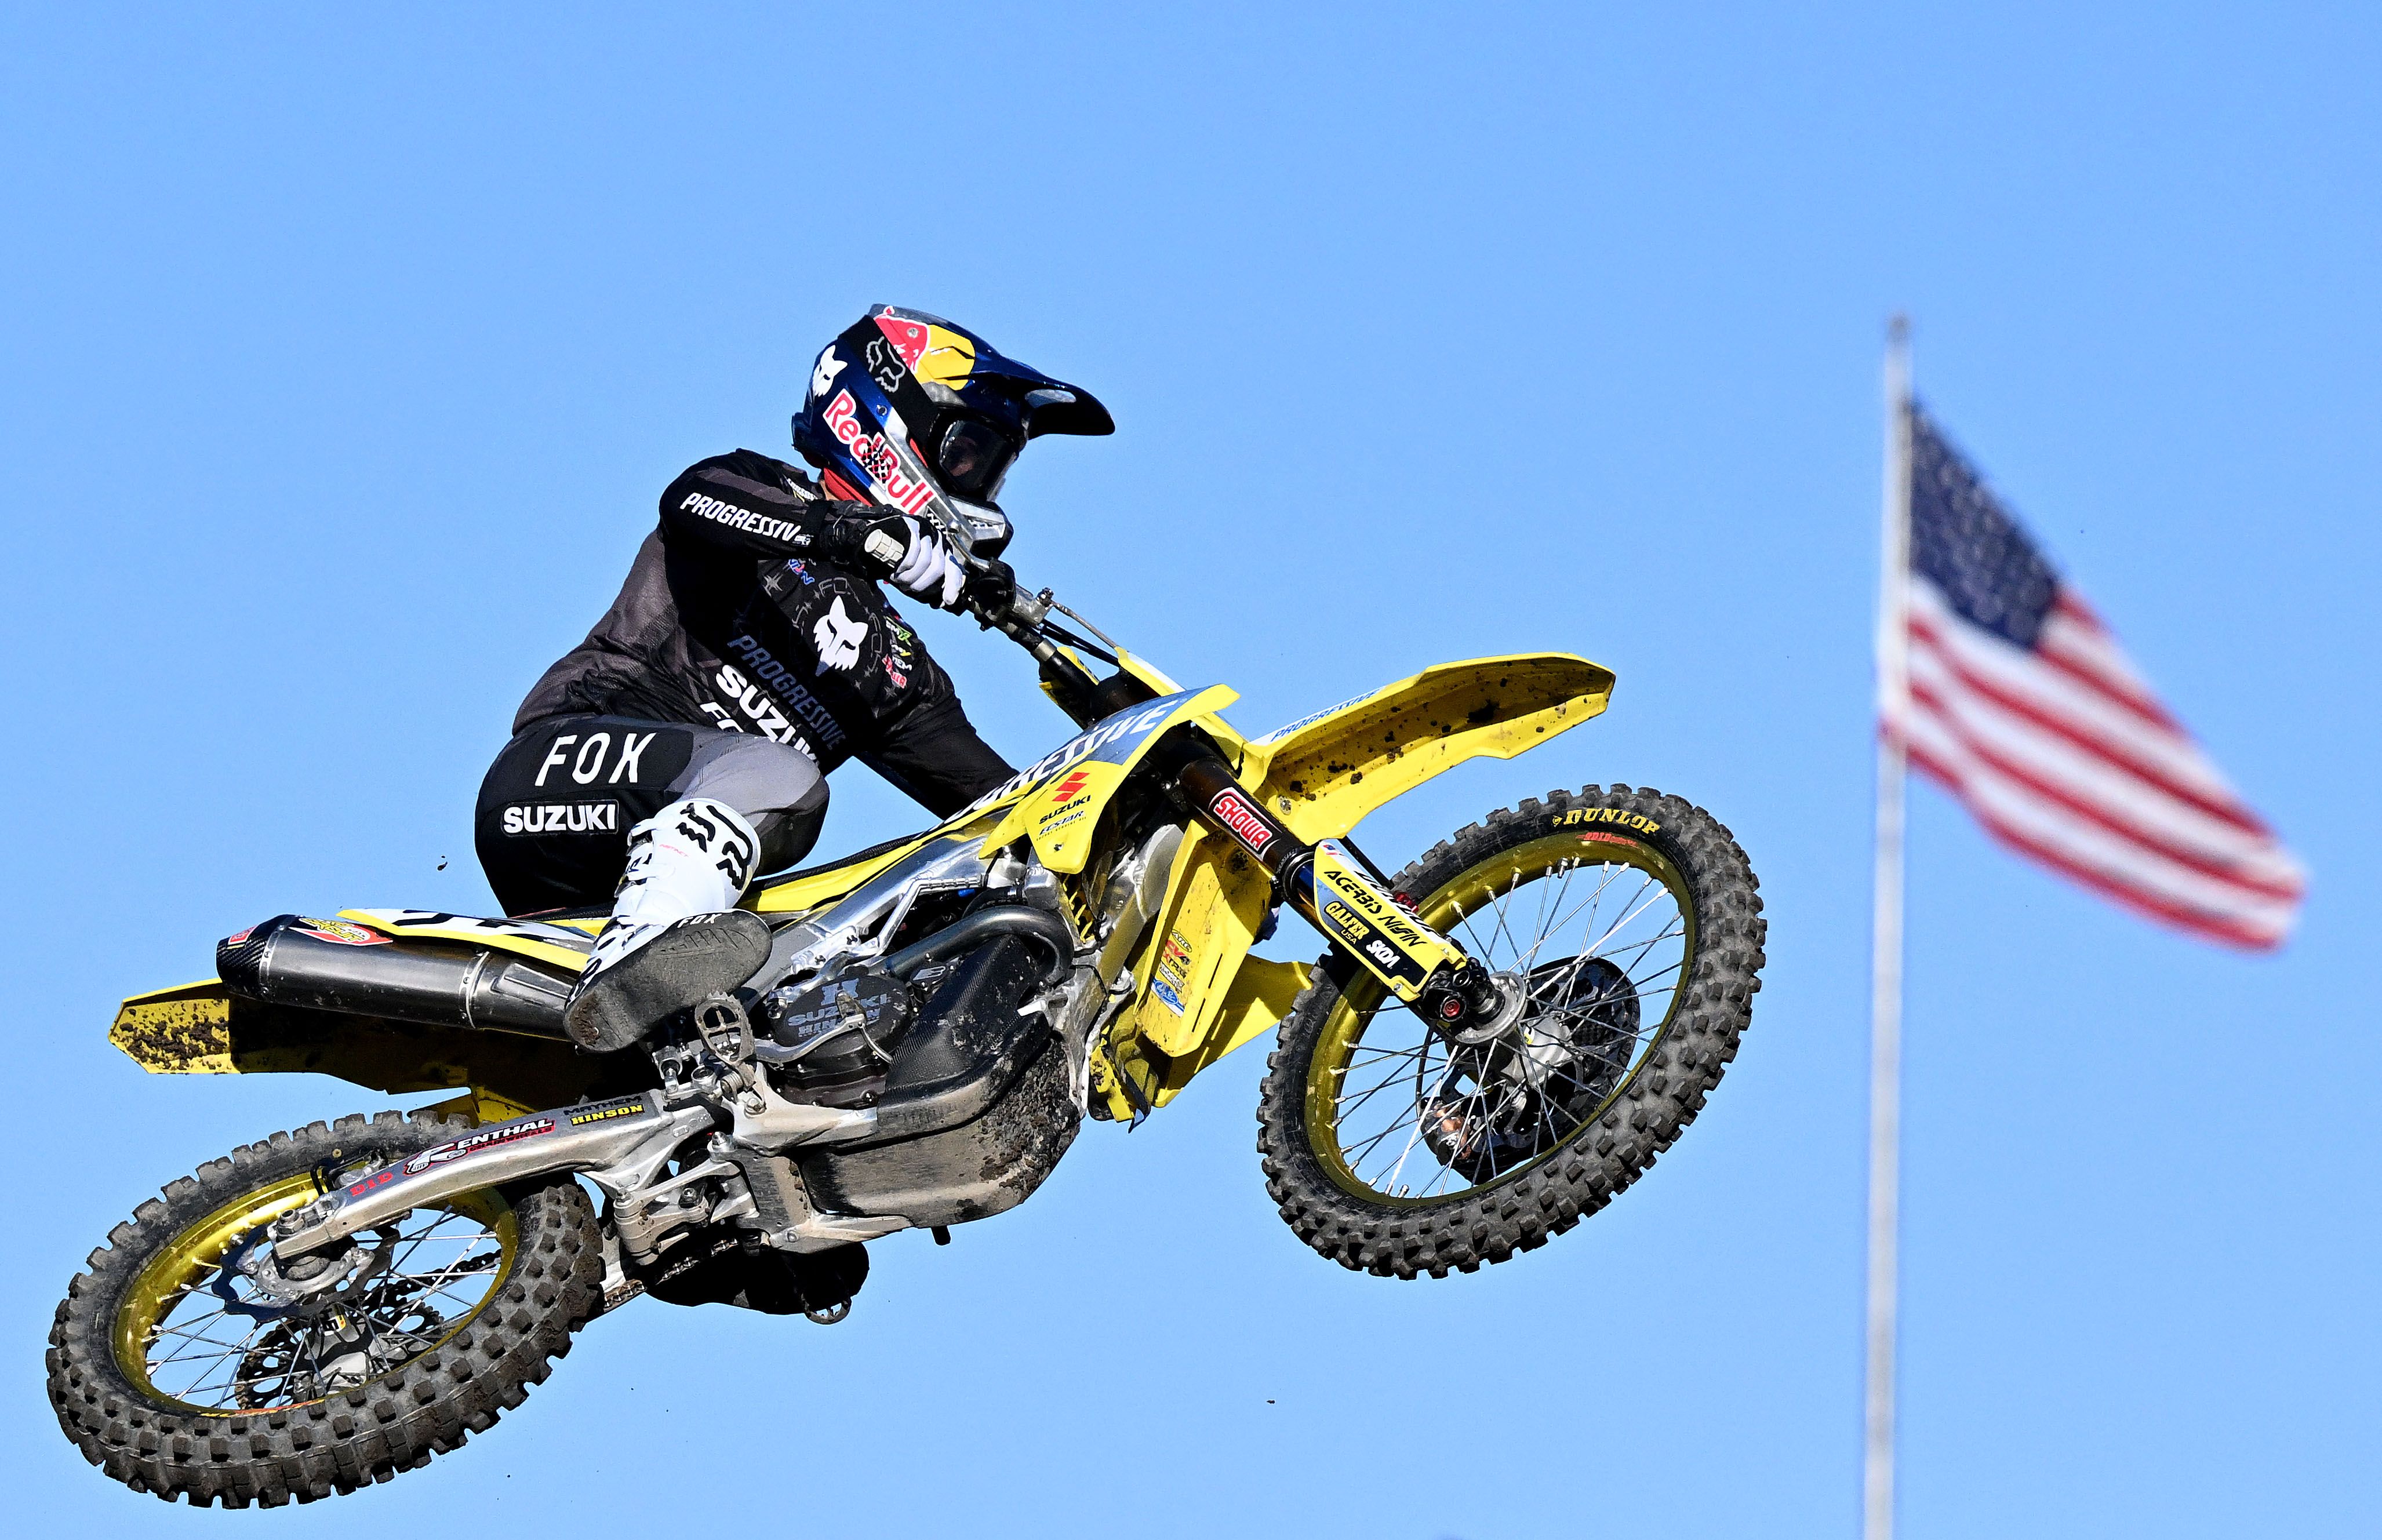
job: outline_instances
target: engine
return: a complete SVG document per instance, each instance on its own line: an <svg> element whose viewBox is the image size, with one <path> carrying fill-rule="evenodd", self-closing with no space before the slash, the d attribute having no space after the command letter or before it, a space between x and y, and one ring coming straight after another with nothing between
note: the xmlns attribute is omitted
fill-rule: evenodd
<svg viewBox="0 0 2382 1540"><path fill-rule="evenodd" d="M820 1207L841 1214L903 1216L915 1225L950 1224L999 1212L1021 1200L1046 1176L1072 1138L1079 1114L1071 1094L1068 1055L1054 1033L1048 1007L1073 972L1073 949L1062 922L1046 911L1019 904L983 909L869 967L772 990L755 1010L752 1057L785 1099L870 1112L869 1132L859 1139L796 1155L804 1182Z"/></svg>
<svg viewBox="0 0 2382 1540"><path fill-rule="evenodd" d="M761 1019L773 1041L755 1047L755 1058L772 1067L782 1094L834 1107L872 1106L883 1091L890 1068L917 1014L917 999L910 981L873 970L831 982L774 991L761 1001Z"/></svg>

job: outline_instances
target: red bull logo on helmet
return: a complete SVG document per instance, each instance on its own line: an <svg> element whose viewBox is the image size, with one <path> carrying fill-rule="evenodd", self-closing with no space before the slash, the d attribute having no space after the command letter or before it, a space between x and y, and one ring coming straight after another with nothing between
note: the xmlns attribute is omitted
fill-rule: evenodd
<svg viewBox="0 0 2382 1540"><path fill-rule="evenodd" d="M881 313L875 318L877 324L904 365L914 371L927 348L930 328L924 323L905 320L889 313Z"/></svg>
<svg viewBox="0 0 2382 1540"><path fill-rule="evenodd" d="M933 495L933 487L912 478L902 470L900 458L878 434L865 431L856 416L856 404L849 390L841 390L826 410L824 422L836 439L849 449L856 462L867 471L889 503L908 514L918 514Z"/></svg>
<svg viewBox="0 0 2382 1540"><path fill-rule="evenodd" d="M890 309L874 318L887 343L904 367L923 382L956 391L966 383L976 361L975 345L968 337L952 329L890 313Z"/></svg>

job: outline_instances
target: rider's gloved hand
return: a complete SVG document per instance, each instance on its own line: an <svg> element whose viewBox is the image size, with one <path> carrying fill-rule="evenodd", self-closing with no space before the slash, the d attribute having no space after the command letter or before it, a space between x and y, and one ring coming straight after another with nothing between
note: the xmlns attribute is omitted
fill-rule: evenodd
<svg viewBox="0 0 2382 1540"><path fill-rule="evenodd" d="M977 569L965 575L963 602L980 614L997 614L1008 609L1015 595L1016 581L1013 570L1006 563L995 558L979 557Z"/></svg>
<svg viewBox="0 0 2382 1540"><path fill-rule="evenodd" d="M967 575L957 556L937 532L915 521L904 519L911 525L909 547L900 566L890 574L890 581L904 593L944 610L955 609Z"/></svg>
<svg viewBox="0 0 2382 1540"><path fill-rule="evenodd" d="M942 609L954 608L965 581L965 569L938 532L907 515L870 513L849 516L841 521L831 556L863 573L889 581L906 593Z"/></svg>

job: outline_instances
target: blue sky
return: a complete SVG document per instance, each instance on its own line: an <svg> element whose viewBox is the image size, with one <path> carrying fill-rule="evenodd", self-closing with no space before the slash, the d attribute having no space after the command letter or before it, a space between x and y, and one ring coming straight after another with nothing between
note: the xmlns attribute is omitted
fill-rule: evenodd
<svg viewBox="0 0 2382 1540"><path fill-rule="evenodd" d="M2301 935L2275 959L2219 954L2147 928L1995 850L1932 788L1913 798L1903 1518L1913 1536L2368 1534L2378 1519L2375 1019L2374 422L2382 396L2380 25L2366 6L1712 7L409 7L404 15L16 6L0 18L0 451L6 458L6 980L17 1044L0 1428L18 1512L93 1537L207 1527L92 1473L55 1433L34 1359L53 1304L86 1250L156 1186L236 1143L381 1100L328 1080L148 1080L104 1042L117 996L206 973L214 938L276 911L489 902L469 852L470 799L526 687L601 611L675 471L731 446L778 449L815 349L875 300L934 310L1105 398L1116 436L1038 444L1009 483L1016 564L1191 682L1231 682L1256 732L1440 659L1546 647L1584 652L1620 675L1610 715L1524 760L1452 774L1368 823L1368 849L1399 861L1490 809L1559 785L1646 783L1696 799L1734 826L1765 880L1773 960L1747 1047L1700 1123L1638 1190L1552 1248L1473 1277L1408 1286L1345 1274L1301 1247L1266 1203L1251 1143L1262 1047L1238 1055L1138 1132L1094 1126L1035 1201L939 1248L897 1237L838 1328L646 1304L594 1325L551 1382L471 1448L354 1499L236 1522L291 1536L519 1516L599 1533L717 1516L806 1533L1845 1535L1857 1523L1869 785L1869 660L1884 317L1910 311L1920 390L2314 874ZM923 624L991 739L1021 763L1065 736L1014 653L957 622ZM853 848L919 821L858 767L838 777L827 842Z"/></svg>

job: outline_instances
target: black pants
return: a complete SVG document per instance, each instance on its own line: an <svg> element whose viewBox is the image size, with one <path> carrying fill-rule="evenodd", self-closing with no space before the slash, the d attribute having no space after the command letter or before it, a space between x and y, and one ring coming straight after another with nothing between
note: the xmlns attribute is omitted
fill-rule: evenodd
<svg viewBox="0 0 2382 1540"><path fill-rule="evenodd" d="M499 903L508 916L603 904L609 899L624 870L628 830L673 801L696 796L711 798L744 814L761 838L758 871L779 871L798 862L815 844L828 806L828 788L820 768L801 750L751 734L605 715L547 717L526 727L501 751L482 784L475 816L475 850ZM955 701L915 715L885 745L861 757L939 817L958 810L1013 774L1010 766L977 736Z"/></svg>

